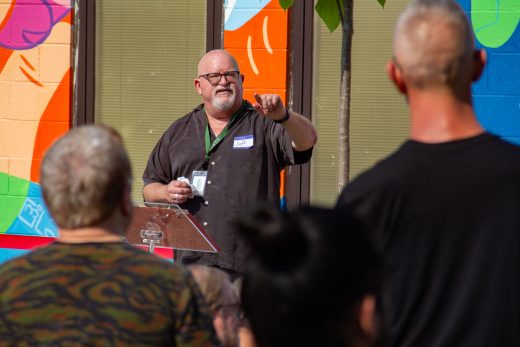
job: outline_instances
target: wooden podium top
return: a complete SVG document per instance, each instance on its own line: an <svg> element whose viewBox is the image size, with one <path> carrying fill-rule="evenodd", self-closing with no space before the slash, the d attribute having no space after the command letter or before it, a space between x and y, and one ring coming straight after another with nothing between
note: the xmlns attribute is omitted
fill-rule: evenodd
<svg viewBox="0 0 520 347"><path fill-rule="evenodd" d="M150 242L154 243L153 247L166 247L178 250L189 250L216 253L220 250L216 244L189 212L183 210L177 205L145 203L148 206L135 206L131 223L125 234L126 239L132 244L149 246Z"/></svg>

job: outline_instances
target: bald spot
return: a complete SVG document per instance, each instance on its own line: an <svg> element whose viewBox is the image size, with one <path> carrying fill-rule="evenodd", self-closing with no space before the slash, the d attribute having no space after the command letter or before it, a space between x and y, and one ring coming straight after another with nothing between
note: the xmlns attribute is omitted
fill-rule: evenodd
<svg viewBox="0 0 520 347"><path fill-rule="evenodd" d="M220 49L216 49L208 52L200 59L198 66L198 75L214 72L218 71L207 71L208 69L216 59L221 57L229 60L237 71L239 71L238 65L234 57L225 50Z"/></svg>

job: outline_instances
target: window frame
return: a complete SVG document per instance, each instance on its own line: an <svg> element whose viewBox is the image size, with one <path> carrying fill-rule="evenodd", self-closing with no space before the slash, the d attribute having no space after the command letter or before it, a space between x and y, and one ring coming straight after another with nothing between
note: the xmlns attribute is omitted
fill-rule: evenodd
<svg viewBox="0 0 520 347"><path fill-rule="evenodd" d="M93 124L95 120L95 63L96 7L96 0L74 0L74 52L74 82L72 121L72 127L75 127L86 124ZM223 8L223 0L208 0L206 8L207 9L206 24L206 51L219 48L222 48ZM214 30L219 27L222 30Z"/></svg>
<svg viewBox="0 0 520 347"><path fill-rule="evenodd" d="M289 22L290 28L289 45L288 88L288 102L293 110L312 119L313 56L314 5L314 1L295 1L289 12ZM288 171L287 184L287 197L288 207L292 209L304 205L308 205L310 200L310 173L311 167L310 162L303 165L295 166L290 167Z"/></svg>

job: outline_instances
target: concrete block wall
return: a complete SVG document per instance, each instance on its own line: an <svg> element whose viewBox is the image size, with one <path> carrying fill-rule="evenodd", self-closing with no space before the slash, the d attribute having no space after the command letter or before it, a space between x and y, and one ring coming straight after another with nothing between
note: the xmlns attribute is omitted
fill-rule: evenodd
<svg viewBox="0 0 520 347"><path fill-rule="evenodd" d="M13 235L36 236L55 236L57 228L52 221L44 205L39 184L39 169L44 152L54 140L70 128L71 80L71 0L0 0L0 262L26 252L33 244L22 237L18 239Z"/></svg>
<svg viewBox="0 0 520 347"><path fill-rule="evenodd" d="M516 144L520 144L520 0L458 0L469 16L478 47L486 50L488 57L488 63L483 75L473 88L474 103L479 120L486 129Z"/></svg>

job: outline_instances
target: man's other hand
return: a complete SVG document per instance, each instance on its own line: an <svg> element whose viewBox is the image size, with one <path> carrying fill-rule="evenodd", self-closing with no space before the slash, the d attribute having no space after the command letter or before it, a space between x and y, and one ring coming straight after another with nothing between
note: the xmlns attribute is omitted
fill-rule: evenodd
<svg viewBox="0 0 520 347"><path fill-rule="evenodd" d="M192 191L189 185L182 181L176 180L172 180L166 187L166 198L168 203L175 204L181 204L187 201L188 198L192 196Z"/></svg>

